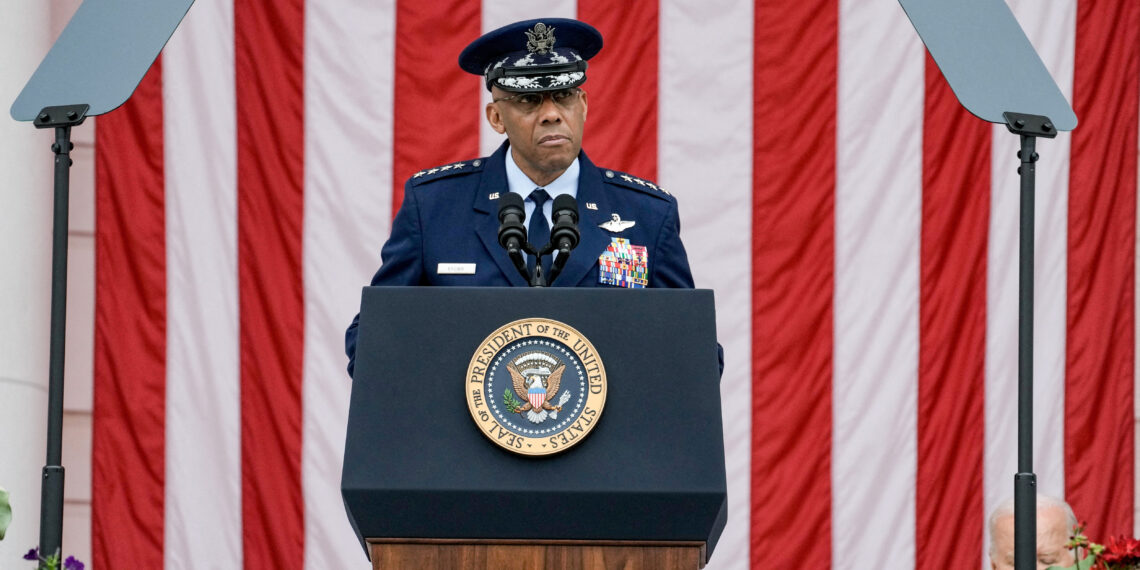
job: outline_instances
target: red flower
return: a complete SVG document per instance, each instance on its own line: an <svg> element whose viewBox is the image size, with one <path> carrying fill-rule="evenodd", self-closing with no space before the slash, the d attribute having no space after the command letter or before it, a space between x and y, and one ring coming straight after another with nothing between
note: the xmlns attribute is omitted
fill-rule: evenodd
<svg viewBox="0 0 1140 570"><path fill-rule="evenodd" d="M1117 536L1109 539L1105 545L1104 551L1098 557L1097 568L1130 568L1140 565L1140 541L1123 536Z"/></svg>

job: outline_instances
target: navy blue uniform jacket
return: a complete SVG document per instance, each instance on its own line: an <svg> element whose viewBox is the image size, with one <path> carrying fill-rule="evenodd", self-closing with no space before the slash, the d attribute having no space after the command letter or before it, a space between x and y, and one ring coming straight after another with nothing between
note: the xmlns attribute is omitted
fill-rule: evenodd
<svg viewBox="0 0 1140 570"><path fill-rule="evenodd" d="M509 192L504 161L508 146L507 142L486 159L461 162L417 173L406 183L403 203L393 223L392 233L381 251L382 264L370 283L374 286L528 286L498 242L498 195ZM632 245L647 247L648 287L692 288L694 283L679 232L677 200L648 181L593 165L584 152L579 154L580 170L577 198L581 240L551 287L610 287L599 283L599 258L615 236L628 239ZM345 333L350 376L354 367L358 314ZM475 263L474 275L438 274L439 263ZM618 234L599 227L617 213L622 220L636 223Z"/></svg>

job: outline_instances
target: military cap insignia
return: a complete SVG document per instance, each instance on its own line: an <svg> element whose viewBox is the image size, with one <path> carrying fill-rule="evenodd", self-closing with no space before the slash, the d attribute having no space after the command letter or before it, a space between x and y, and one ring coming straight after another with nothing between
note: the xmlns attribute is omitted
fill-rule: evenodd
<svg viewBox="0 0 1140 570"><path fill-rule="evenodd" d="M540 456L562 452L579 443L591 432L604 408L607 384L604 367L594 346L575 329L563 323L547 319L531 318L508 323L495 331L480 344L470 362L465 388L469 411L481 432L498 446L519 455Z"/></svg>
<svg viewBox="0 0 1140 570"><path fill-rule="evenodd" d="M635 225L636 221L626 220L622 220L618 213L611 213L611 220L599 225L602 228L614 233L619 233Z"/></svg>
<svg viewBox="0 0 1140 570"><path fill-rule="evenodd" d="M526 47L530 53L537 53L541 55L545 54L554 47L555 43L554 31L555 27L547 27L544 23L539 22L530 30L524 31L528 39Z"/></svg>

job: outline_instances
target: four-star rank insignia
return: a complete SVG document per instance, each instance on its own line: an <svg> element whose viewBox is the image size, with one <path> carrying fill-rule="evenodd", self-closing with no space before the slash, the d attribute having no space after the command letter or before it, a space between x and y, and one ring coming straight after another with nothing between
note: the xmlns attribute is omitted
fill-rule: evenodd
<svg viewBox="0 0 1140 570"><path fill-rule="evenodd" d="M481 432L500 447L519 455L540 456L559 453L581 442L593 429L601 415L606 399L606 375L600 357L591 343L575 329L563 323L547 319L533 318L510 322L495 331L480 344L470 362L465 383L469 411Z"/></svg>

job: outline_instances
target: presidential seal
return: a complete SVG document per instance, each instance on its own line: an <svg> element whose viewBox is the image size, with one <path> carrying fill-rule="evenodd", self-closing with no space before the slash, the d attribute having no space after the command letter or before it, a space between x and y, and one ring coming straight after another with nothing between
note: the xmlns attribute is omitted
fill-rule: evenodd
<svg viewBox="0 0 1140 570"><path fill-rule="evenodd" d="M563 323L547 319L533 318L508 323L492 333L477 348L469 364L466 383L468 407L473 419L483 433L500 447L521 455L538 456L559 453L579 443L595 427L604 407L607 387L604 367L594 346L576 330Z"/></svg>

